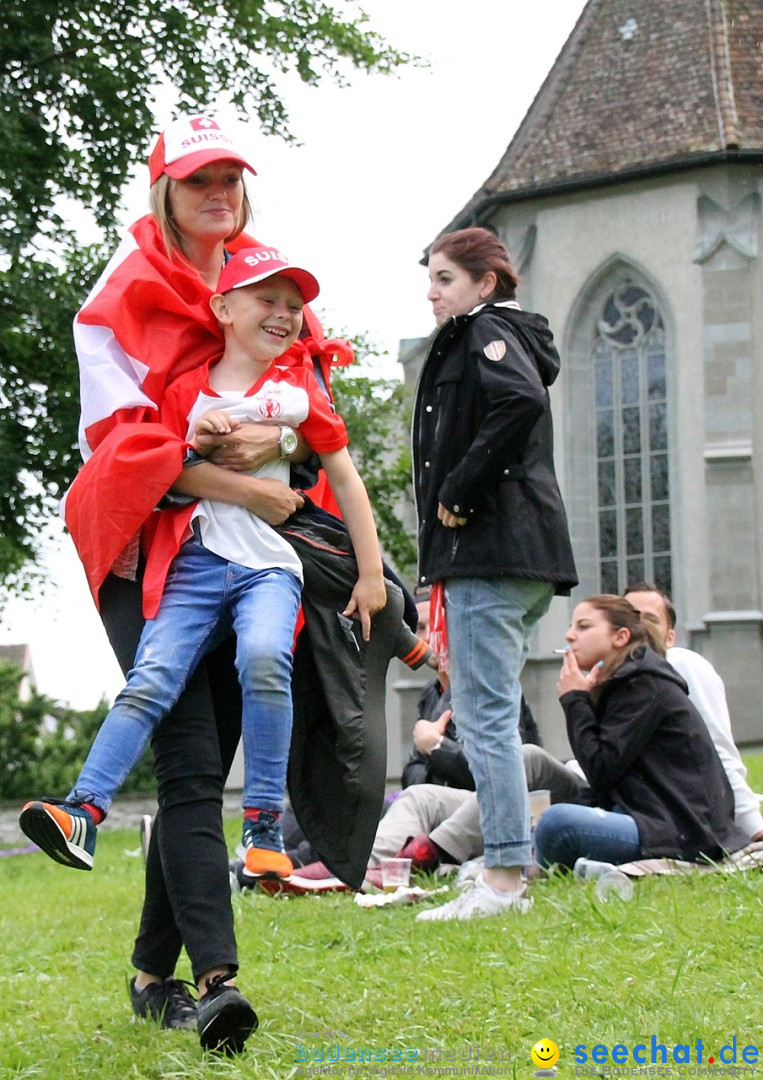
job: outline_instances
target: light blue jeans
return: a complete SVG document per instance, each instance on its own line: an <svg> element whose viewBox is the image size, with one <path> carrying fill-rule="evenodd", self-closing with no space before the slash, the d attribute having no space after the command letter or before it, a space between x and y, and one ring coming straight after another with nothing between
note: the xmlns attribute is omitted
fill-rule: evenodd
<svg viewBox="0 0 763 1080"><path fill-rule="evenodd" d="M640 858L641 850L638 830L635 819L621 811L606 811L602 809L566 803L558 803L548 808L539 819L535 834L537 861L542 866L559 865L572 868L579 857L618 864Z"/></svg>
<svg viewBox="0 0 763 1080"><path fill-rule="evenodd" d="M452 702L456 720L477 791L486 867L530 866L531 854L528 796L518 727L521 697L519 677L527 657L532 630L549 607L555 589L551 583L518 578L456 578L446 581L445 594Z"/></svg>
<svg viewBox="0 0 763 1080"><path fill-rule="evenodd" d="M70 798L90 802L107 812L120 786L139 759L158 724L173 707L201 658L233 631L236 635L236 665L243 698L242 725L245 766L243 805L276 811L283 810L292 718L291 678L293 637L302 586L291 572L277 568L256 571L226 560L207 550L195 536L183 545L171 565L157 617L146 622L127 683L101 726Z"/></svg>

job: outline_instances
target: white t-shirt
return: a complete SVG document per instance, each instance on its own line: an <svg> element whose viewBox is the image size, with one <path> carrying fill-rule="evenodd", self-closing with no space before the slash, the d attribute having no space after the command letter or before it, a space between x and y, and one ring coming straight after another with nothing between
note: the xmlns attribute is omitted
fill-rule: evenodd
<svg viewBox="0 0 763 1080"><path fill-rule="evenodd" d="M347 444L344 422L335 414L310 371L298 368L280 368L274 365L247 391L216 391L207 386L200 390L188 414L187 440L194 434L199 416L213 409L222 409L241 421L259 422L301 428L311 447L319 453L337 449ZM294 548L265 521L243 507L203 498L195 508L191 520L199 520L203 545L226 560L257 570L277 567L290 571L302 581L302 566ZM277 459L247 474L261 478L272 478L289 484L290 465L287 459Z"/></svg>

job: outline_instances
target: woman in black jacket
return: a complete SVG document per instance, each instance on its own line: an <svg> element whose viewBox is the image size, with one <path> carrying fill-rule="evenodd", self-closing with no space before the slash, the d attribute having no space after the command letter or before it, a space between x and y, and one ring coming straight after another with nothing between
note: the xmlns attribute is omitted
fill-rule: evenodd
<svg viewBox="0 0 763 1080"><path fill-rule="evenodd" d="M515 299L517 278L504 245L487 229L474 228L443 235L432 247L429 260L430 298L438 328L417 385L413 426L414 478L419 530L420 585L435 584L434 596L444 593L453 706L476 787L485 846L485 871L473 888L453 902L421 914L422 919L470 918L528 906L520 869L530 861L529 812L518 727L521 693L519 679L533 629L556 593L567 593L576 580L565 514L554 471L552 426L548 388L559 372L559 359L545 318L521 311Z"/></svg>
<svg viewBox="0 0 763 1080"><path fill-rule="evenodd" d="M537 860L543 865L559 864L571 867L579 856L616 863L642 858L669 857L691 861L716 860L744 846L748 839L734 824L734 799L729 783L705 725L689 698L685 681L652 646L649 631L627 599L611 595L592 596L575 607L558 687L570 744L590 784L590 807L558 803L544 812L536 831Z"/></svg>

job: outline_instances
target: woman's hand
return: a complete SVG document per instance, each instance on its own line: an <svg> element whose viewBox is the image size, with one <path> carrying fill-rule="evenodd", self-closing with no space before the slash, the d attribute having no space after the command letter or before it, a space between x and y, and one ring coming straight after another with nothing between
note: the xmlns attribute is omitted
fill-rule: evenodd
<svg viewBox="0 0 763 1080"><path fill-rule="evenodd" d="M220 466L235 471L251 471L280 458L280 441L281 428L277 425L256 423L249 421L241 424L236 430L224 435L205 436L201 434L197 435L200 452L205 453L205 446L210 444L213 448L207 459Z"/></svg>
<svg viewBox="0 0 763 1080"><path fill-rule="evenodd" d="M303 496L281 481L270 478L253 478L249 481L252 485L252 492L240 504L271 525L280 525L305 503ZM250 478L241 478L246 481Z"/></svg>
<svg viewBox="0 0 763 1080"><path fill-rule="evenodd" d="M443 504L439 503L437 514L438 518L445 527L453 528L465 525L467 521L467 517L458 517L446 508Z"/></svg>
<svg viewBox="0 0 763 1080"><path fill-rule="evenodd" d="M601 668L596 664L586 676L581 671L574 653L569 648L564 654L560 676L556 686L559 697L572 691L579 690L588 692L596 685Z"/></svg>

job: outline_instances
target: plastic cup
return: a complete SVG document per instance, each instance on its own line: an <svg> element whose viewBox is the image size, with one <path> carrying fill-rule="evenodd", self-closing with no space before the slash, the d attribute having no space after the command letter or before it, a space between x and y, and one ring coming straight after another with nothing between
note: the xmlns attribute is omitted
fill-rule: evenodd
<svg viewBox="0 0 763 1080"><path fill-rule="evenodd" d="M381 875L383 892L394 892L401 887L409 886L412 860L410 858L396 857L381 861Z"/></svg>

